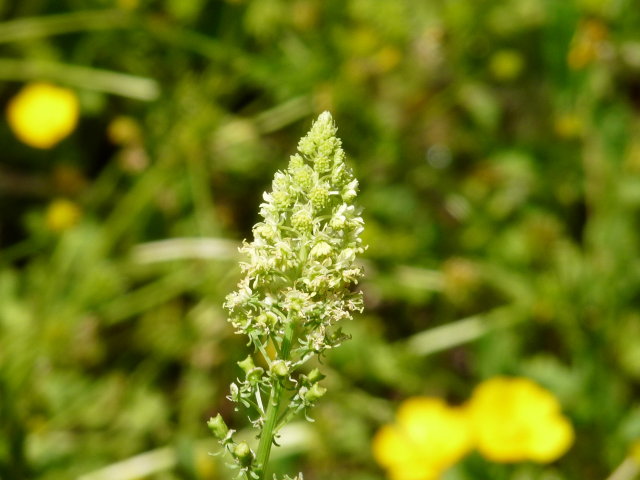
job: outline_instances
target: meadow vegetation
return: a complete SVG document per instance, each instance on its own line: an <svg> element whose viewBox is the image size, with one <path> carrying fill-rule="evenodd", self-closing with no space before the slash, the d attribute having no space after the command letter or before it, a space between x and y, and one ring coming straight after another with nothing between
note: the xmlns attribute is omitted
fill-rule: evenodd
<svg viewBox="0 0 640 480"><path fill-rule="evenodd" d="M104 479L197 480L234 478L215 438L206 422L219 417L248 446L257 442L245 411L235 411L228 387L260 369L275 375L279 370L252 357L228 298L250 267L238 246L275 235L262 221L260 205L277 186L273 174L287 170L304 181L305 164L290 158L320 112L329 111L337 125L346 166L360 182L351 189L362 209L362 246L348 285L362 270L363 312L339 324L350 340L299 368L315 397L306 421L303 407L280 432L268 468L280 476L302 471L306 479L395 480L632 480L640 471L640 8L631 0L348 0L21 0L0 0L0 343L0 480ZM303 229L338 197L322 184L307 197L309 218L288 219L287 227ZM321 269L333 265L331 245L313 245Z"/></svg>

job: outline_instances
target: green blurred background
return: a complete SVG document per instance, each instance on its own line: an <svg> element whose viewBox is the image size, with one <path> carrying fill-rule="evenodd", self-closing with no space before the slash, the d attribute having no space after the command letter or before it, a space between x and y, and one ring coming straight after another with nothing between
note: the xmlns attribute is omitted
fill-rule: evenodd
<svg viewBox="0 0 640 480"><path fill-rule="evenodd" d="M256 221L260 198L318 112L331 110L360 185L366 228L365 314L345 326L354 338L324 360L328 393L314 413L316 423L297 423L285 432L274 462L276 471L304 470L306 479L385 479L371 456L371 438L380 425L391 420L399 401L414 395L434 395L463 403L480 380L502 374L530 377L556 394L577 432L570 452L553 465L497 465L472 456L446 474L449 479L604 479L624 461L640 430L640 8L634 0L55 0L0 0L0 104L4 108L27 82L49 81L77 92L81 114L75 132L51 149L35 149L17 140L3 114L0 137L0 479L46 479L231 479L205 427L206 418L220 410L234 429L248 425L225 398L247 348L227 324L222 302L239 278L237 246ZM71 222L51 225L52 206L64 199L76 209Z"/></svg>

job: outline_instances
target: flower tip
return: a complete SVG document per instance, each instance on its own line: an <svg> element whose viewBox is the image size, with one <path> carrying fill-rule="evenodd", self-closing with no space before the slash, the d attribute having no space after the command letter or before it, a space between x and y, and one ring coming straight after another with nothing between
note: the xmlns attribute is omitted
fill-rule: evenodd
<svg viewBox="0 0 640 480"><path fill-rule="evenodd" d="M328 111L324 111L319 115L318 120L320 122L331 122L333 121L331 113Z"/></svg>
<svg viewBox="0 0 640 480"><path fill-rule="evenodd" d="M318 117L316 121L312 124L312 131L321 132L325 132L325 136L333 136L337 133L337 128L330 112L328 111L323 111Z"/></svg>

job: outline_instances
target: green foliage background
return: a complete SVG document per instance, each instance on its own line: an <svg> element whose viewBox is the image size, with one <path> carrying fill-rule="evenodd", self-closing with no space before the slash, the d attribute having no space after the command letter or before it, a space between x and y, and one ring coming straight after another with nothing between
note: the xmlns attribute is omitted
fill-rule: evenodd
<svg viewBox="0 0 640 480"><path fill-rule="evenodd" d="M3 120L0 129L0 479L208 479L229 477L206 430L205 419L220 410L238 430L246 425L224 397L247 350L232 331L220 306L238 279L236 246L255 223L261 195L318 113L331 110L359 181L366 227L366 313L346 327L354 338L326 359L328 393L315 414L315 424L298 423L285 433L275 470L302 469L310 479L383 479L369 452L372 434L392 417L399 401L412 395L436 395L461 403L480 380L501 374L529 376L556 393L577 431L575 446L554 465L496 465L472 456L446 474L448 479L603 479L626 458L631 443L640 437L640 215L640 10L634 0L234 0L119 0L0 0L0 103L4 106L25 82L46 79L77 90L83 114L76 132L52 150L38 151L19 143ZM67 197L82 206L83 217L75 227L57 235L45 229L44 211L55 197Z"/></svg>

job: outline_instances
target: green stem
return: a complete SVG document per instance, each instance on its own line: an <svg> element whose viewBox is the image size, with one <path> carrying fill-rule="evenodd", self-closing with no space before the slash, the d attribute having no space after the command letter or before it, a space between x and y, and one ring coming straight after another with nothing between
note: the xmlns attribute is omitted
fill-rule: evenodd
<svg viewBox="0 0 640 480"><path fill-rule="evenodd" d="M272 388L266 413L266 419L260 437L260 441L257 452L255 473L257 474L257 480L263 480L275 434L278 419L283 388L283 381L274 377L274 384ZM285 335L282 342L281 357L282 360L288 360L294 331L292 322L289 322L285 328Z"/></svg>
<svg viewBox="0 0 640 480"><path fill-rule="evenodd" d="M300 410L298 409L292 409L289 407L281 414L277 421L275 429L276 429L276 432L282 427L291 421L292 418L300 412Z"/></svg>
<svg viewBox="0 0 640 480"><path fill-rule="evenodd" d="M125 12L118 10L109 9L107 10L91 10L35 17L21 18L0 23L0 43L27 40L80 31L103 30L119 28L128 28L133 26L132 17Z"/></svg>

